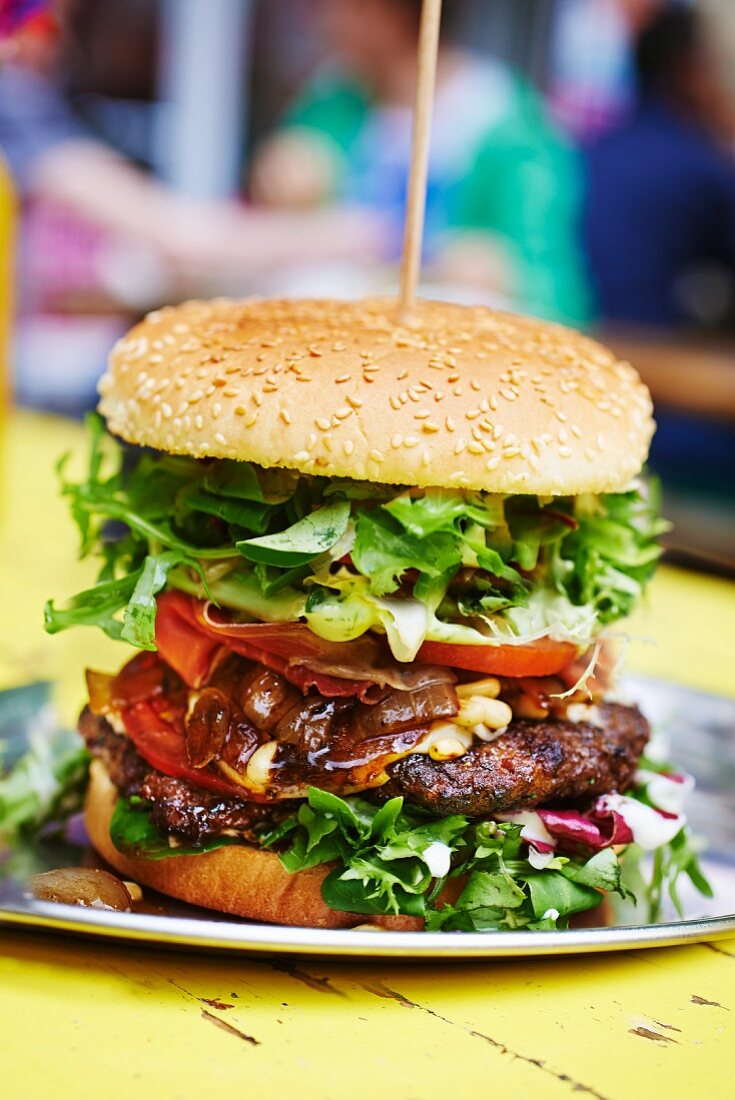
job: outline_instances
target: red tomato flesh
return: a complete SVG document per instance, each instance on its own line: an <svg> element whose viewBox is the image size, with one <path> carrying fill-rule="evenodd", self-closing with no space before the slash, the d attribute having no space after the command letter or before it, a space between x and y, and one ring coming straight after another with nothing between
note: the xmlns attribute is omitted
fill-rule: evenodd
<svg viewBox="0 0 735 1100"><path fill-rule="evenodd" d="M576 647L570 643L554 641L546 637L525 645L463 645L435 642L425 642L421 647L416 659L431 664L436 664L495 675L514 677L532 677L554 675L567 666L576 657Z"/></svg>

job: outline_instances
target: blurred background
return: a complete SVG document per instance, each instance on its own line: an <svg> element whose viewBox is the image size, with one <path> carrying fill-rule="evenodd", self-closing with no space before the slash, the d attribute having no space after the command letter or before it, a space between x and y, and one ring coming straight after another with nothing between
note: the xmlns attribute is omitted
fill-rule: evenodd
<svg viewBox="0 0 735 1100"><path fill-rule="evenodd" d="M0 0L0 336L8 344L14 403L76 417L91 405L109 346L146 310L187 297L232 294L353 296L393 291L401 242L420 0ZM735 569L735 1L727 0L446 0L427 204L423 294L525 311L588 329L635 363L653 391L659 424L650 465L666 482L666 511L676 522L670 553L722 570Z"/></svg>

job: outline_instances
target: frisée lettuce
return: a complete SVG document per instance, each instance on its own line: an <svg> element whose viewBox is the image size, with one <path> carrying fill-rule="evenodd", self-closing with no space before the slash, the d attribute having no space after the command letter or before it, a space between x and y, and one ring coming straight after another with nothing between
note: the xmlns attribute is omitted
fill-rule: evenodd
<svg viewBox="0 0 735 1100"><path fill-rule="evenodd" d="M62 487L80 534L80 556L95 554L102 560L97 582L61 607L49 601L45 610L46 629L53 633L73 625L97 625L109 635L143 649L155 648L156 595L168 585L211 600L249 620L306 621L314 632L329 640L348 641L371 629L385 634L397 660L412 661L424 639L474 645L529 642L545 635L585 647L603 626L628 614L648 582L660 552L656 538L667 526L659 519L655 484L637 485L623 493L546 498L444 489L423 489L300 475L290 470L270 470L248 463L125 450L108 436L99 416L90 417L91 451L86 475L78 482L67 477L68 459L59 464Z"/></svg>

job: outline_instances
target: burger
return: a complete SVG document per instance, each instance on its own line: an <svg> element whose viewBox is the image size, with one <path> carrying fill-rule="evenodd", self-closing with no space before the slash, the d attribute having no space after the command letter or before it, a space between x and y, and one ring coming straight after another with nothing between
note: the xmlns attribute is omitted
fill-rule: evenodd
<svg viewBox="0 0 735 1100"><path fill-rule="evenodd" d="M398 323L392 301L211 301L162 309L149 315L115 346L101 383L88 472L81 482L60 473L85 554L100 555L99 581L63 606L47 605L47 630L90 624L131 646L130 658L116 674L87 671L89 701L79 725L92 757L85 821L94 848L120 874L187 902L260 921L331 928L376 923L396 928L459 930L564 928L577 913L597 909L607 894L629 894L626 861L653 852L653 877L636 888L654 902L680 871L698 874L680 804L690 780L646 750L650 729L639 709L616 694L614 639L653 573L661 530L653 487L640 477L654 428L650 397L633 368L590 339L558 326L482 308L419 301L410 326Z"/></svg>

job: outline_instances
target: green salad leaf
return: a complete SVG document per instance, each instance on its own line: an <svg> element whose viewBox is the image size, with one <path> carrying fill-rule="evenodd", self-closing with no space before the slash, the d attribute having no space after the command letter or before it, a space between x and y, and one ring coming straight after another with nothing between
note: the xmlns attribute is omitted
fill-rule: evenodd
<svg viewBox="0 0 735 1100"><path fill-rule="evenodd" d="M236 545L241 554L252 561L287 567L301 566L331 549L342 537L346 530L351 510L349 500L334 500L303 517L287 529L276 534L239 541Z"/></svg>
<svg viewBox="0 0 735 1100"><path fill-rule="evenodd" d="M63 490L80 533L80 556L95 554L102 560L97 582L62 605L47 603L45 625L51 633L76 625L96 625L112 637L145 649L155 647L156 596L164 587L176 587L256 619L302 621L330 640L349 640L370 629L385 633L398 660L412 659L424 639L477 645L495 639L532 640L547 633L580 646L588 645L602 626L629 613L649 580L660 552L657 539L666 526L658 517L658 494L654 482L623 493L552 498L443 489L419 489L301 475L291 470L265 470L251 463L193 458L123 448L107 436L99 416L90 418L90 452L86 474L78 481L70 479L68 456L58 464Z"/></svg>
<svg viewBox="0 0 735 1100"><path fill-rule="evenodd" d="M62 821L81 808L89 767L89 755L78 734L64 730L31 727L27 747L20 757L6 766L0 751L0 841L36 834L48 824Z"/></svg>

